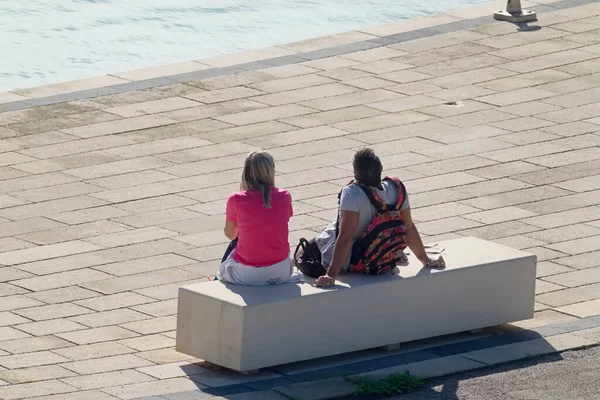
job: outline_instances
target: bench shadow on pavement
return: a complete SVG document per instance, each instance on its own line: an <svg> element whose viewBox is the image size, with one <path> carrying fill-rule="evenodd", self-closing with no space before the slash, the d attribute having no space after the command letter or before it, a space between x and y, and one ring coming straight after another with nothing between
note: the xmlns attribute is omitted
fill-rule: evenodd
<svg viewBox="0 0 600 400"><path fill-rule="evenodd" d="M432 351L438 353L443 357L445 353L459 355L463 353L463 346L471 346L466 342L475 342L495 337L499 342L491 346L481 344L482 350L504 345L501 338L515 334L524 335L523 342L516 338L516 343L523 343L526 347L529 341L534 353L530 357L501 364L483 367L476 370L461 372L437 378L426 379L424 387L416 391L403 395L397 395L393 400L465 400L458 393L461 381L469 380L521 369L541 364L561 361L563 358L550 343L546 341L535 331L517 328L508 324L496 327L505 333L487 335L467 341L444 344L440 346L429 348L420 348L424 351ZM205 388L202 384L203 378L193 375L198 374L197 365L193 364L179 367L198 385L199 391L209 395L216 395L222 398L240 400L246 392L256 390L248 388L242 374L236 372L208 364L208 368L225 379L231 379L232 383L228 385ZM266 390L277 386L295 383L294 379L288 380L285 376L277 378L265 376L264 381L273 381ZM419 341L406 343L409 353L413 346L420 347ZM359 400L372 400L368 397L353 396L341 398ZM268 368L263 371L268 374L273 370ZM489 397L489 400L496 400L502 397ZM324 370L325 375L320 378L328 378ZM474 347L479 347L476 343Z"/></svg>

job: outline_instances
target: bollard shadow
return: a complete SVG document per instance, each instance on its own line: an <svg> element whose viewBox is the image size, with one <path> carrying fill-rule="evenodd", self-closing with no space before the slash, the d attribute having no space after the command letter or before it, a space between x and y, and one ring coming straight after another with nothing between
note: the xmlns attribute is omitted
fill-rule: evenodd
<svg viewBox="0 0 600 400"><path fill-rule="evenodd" d="M520 32L533 32L538 31L542 29L542 27L538 25L532 25L530 26L528 22L519 22L517 23L512 23L517 27L517 31Z"/></svg>

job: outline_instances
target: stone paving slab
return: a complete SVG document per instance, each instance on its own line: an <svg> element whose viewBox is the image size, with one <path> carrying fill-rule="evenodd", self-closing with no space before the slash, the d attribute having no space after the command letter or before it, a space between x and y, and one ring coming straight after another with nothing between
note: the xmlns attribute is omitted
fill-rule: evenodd
<svg viewBox="0 0 600 400"><path fill-rule="evenodd" d="M600 309L600 239L600 38L595 30L600 14L598 2L584 0L538 1L523 4L539 13L539 30L520 31L512 24L495 22L489 17L494 4L255 51L0 94L0 399L93 400L145 398L149 400L222 398L275 399L293 393L326 395L319 385L345 395L356 388L340 376L408 370L428 377L597 343ZM381 156L387 173L401 176L410 191L413 215L427 242L472 235L535 253L539 257L535 318L472 335L458 335L409 344L392 354L374 350L279 367L251 377L210 369L199 360L174 351L177 289L184 284L206 281L215 271L227 241L221 235L225 199L237 188L242 161L249 150L268 149L277 160L277 185L291 189L296 214L290 224L290 241L317 233L336 214L336 194L352 175L352 151L368 144ZM339 392L326 382L308 383L319 378L333 378L343 390Z"/></svg>

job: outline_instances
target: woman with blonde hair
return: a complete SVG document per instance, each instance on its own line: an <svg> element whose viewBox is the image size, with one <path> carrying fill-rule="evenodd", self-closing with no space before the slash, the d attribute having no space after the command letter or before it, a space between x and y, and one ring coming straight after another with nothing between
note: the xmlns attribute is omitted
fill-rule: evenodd
<svg viewBox="0 0 600 400"><path fill-rule="evenodd" d="M290 248L288 240L288 222L293 213L291 196L288 191L275 187L275 169L273 157L267 152L261 151L252 153L246 158L239 192L231 195L227 201L226 214L225 235L232 241L219 268L217 279L226 282L242 285L270 285L293 281L299 281L303 274L295 272L289 253Z"/></svg>

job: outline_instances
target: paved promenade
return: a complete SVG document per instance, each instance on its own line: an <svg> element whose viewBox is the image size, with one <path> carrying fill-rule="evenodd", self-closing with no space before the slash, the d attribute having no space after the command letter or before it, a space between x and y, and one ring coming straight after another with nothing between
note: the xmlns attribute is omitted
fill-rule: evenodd
<svg viewBox="0 0 600 400"><path fill-rule="evenodd" d="M544 1L523 4L538 12L539 22L520 27L491 20L494 7L484 6L246 53L0 94L0 399L106 400L143 398L198 399L209 396L197 391L271 378L286 384L291 366L252 378L203 368L197 361L174 351L177 287L204 280L215 272L227 242L223 234L225 199L238 188L242 163L248 152L264 148L276 156L277 185L291 191L294 203L290 242L314 235L335 216L338 190L352 177L351 158L356 147L371 146L381 156L387 174L399 176L407 184L414 216L428 243L470 235L533 252L539 259L535 319L514 324L529 329L565 324L581 328L552 342L558 350L592 344L600 340L600 329L589 325L600 309L600 2ZM169 393L196 391L180 398ZM262 398L282 399L274 391Z"/></svg>

